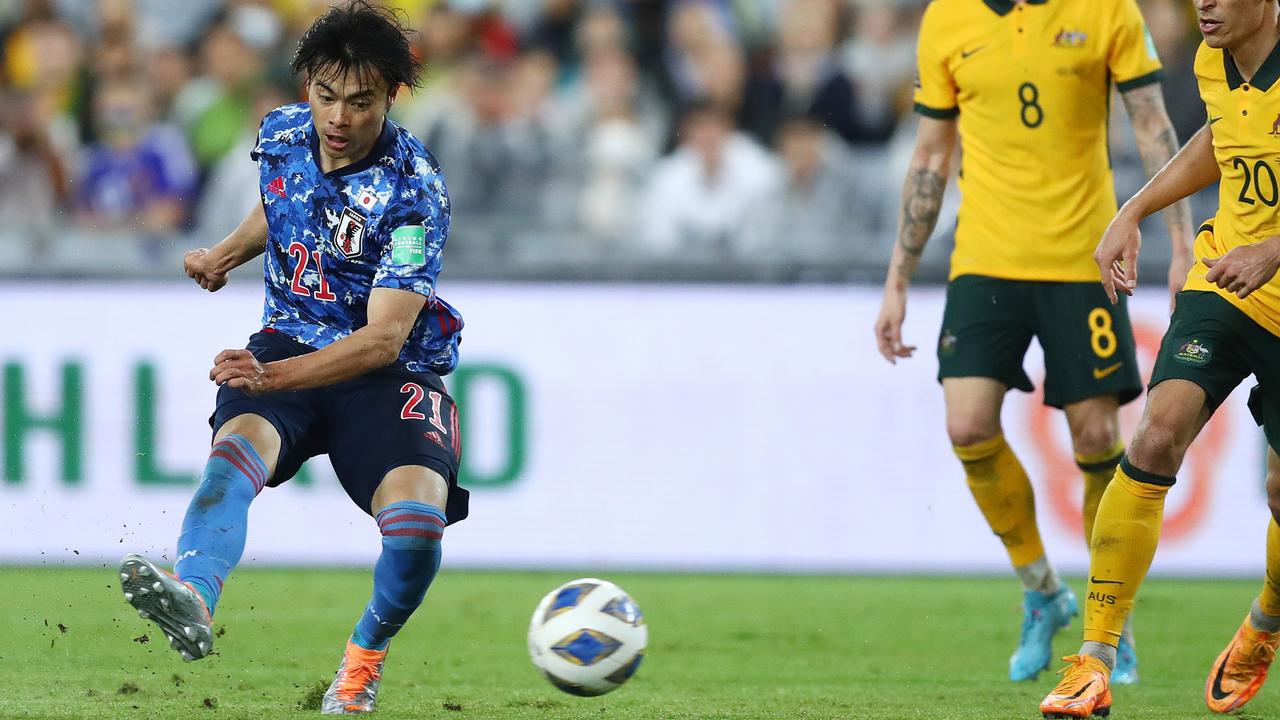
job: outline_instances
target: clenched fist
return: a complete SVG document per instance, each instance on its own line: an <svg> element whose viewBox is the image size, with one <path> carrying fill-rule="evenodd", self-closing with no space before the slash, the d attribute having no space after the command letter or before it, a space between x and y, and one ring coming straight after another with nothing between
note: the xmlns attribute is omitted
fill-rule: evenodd
<svg viewBox="0 0 1280 720"><path fill-rule="evenodd" d="M184 270L187 276L193 279L203 288L213 293L227 284L227 274L217 270L216 264L208 256L209 250L205 248L199 248L184 253Z"/></svg>

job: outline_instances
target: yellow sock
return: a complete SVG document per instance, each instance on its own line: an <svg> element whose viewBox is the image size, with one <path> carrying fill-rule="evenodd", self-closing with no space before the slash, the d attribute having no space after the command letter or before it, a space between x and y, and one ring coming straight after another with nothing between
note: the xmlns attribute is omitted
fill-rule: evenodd
<svg viewBox="0 0 1280 720"><path fill-rule="evenodd" d="M964 465L967 482L978 505L992 530L1003 542L1014 567L1025 566L1041 558L1045 554L1036 523L1033 491L1027 474L1002 435L975 445L954 447L954 452Z"/></svg>
<svg viewBox="0 0 1280 720"><path fill-rule="evenodd" d="M1280 526L1273 518L1269 523L1266 546L1266 576L1262 591L1259 597L1259 605L1265 614L1273 616L1280 616Z"/></svg>
<svg viewBox="0 0 1280 720"><path fill-rule="evenodd" d="M1125 447L1123 441L1118 441L1114 447L1104 452L1091 455L1076 454L1074 459L1084 475L1084 490L1083 513L1084 535L1087 546L1092 536L1094 523L1099 503L1115 472L1116 467L1124 453Z"/></svg>
<svg viewBox="0 0 1280 720"><path fill-rule="evenodd" d="M1100 503L1091 544L1091 561L1085 616L1084 640L1117 645L1138 590L1153 560L1159 537L1165 498L1175 478L1151 474L1133 467L1125 457L1121 462Z"/></svg>

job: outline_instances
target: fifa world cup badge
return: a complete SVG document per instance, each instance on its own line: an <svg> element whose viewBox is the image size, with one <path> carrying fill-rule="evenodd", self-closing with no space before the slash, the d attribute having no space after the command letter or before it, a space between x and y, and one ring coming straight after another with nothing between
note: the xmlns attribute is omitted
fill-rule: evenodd
<svg viewBox="0 0 1280 720"><path fill-rule="evenodd" d="M392 248L391 259L393 264L405 266L420 266L425 264L425 227L421 225L415 225L396 228L392 234Z"/></svg>

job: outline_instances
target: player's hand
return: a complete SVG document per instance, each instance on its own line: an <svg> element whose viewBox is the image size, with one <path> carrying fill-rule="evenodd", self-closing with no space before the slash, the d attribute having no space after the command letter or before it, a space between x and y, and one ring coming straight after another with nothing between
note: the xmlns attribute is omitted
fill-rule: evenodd
<svg viewBox="0 0 1280 720"><path fill-rule="evenodd" d="M896 358L911 358L916 348L902 343L901 330L905 317L906 299L906 291L886 288L878 318L875 325L875 333L879 351L892 364L896 364Z"/></svg>
<svg viewBox="0 0 1280 720"><path fill-rule="evenodd" d="M184 270L187 276L193 279L203 288L213 293L227 284L227 274L223 272L218 272L215 264L208 257L208 248L199 248L184 253Z"/></svg>
<svg viewBox="0 0 1280 720"><path fill-rule="evenodd" d="M1175 256L1171 262L1168 275L1168 284L1170 296L1170 313L1174 310L1177 295L1185 284L1189 271L1196 261L1193 255L1187 254L1180 256Z"/></svg>
<svg viewBox="0 0 1280 720"><path fill-rule="evenodd" d="M1273 238L1265 242L1237 247L1218 258L1205 258L1201 261L1209 268L1205 280L1235 294L1242 299L1269 282L1280 268L1280 255L1275 246L1277 239Z"/></svg>
<svg viewBox="0 0 1280 720"><path fill-rule="evenodd" d="M1098 266L1102 284L1112 304L1118 303L1118 291L1131 296L1137 285L1137 261L1141 245L1141 234L1136 220L1122 210L1111 222L1095 251L1094 258Z"/></svg>
<svg viewBox="0 0 1280 720"><path fill-rule="evenodd" d="M270 391L271 372L254 357L250 351L243 349L229 349L221 352L214 358L214 366L209 373L210 379L220 386L225 384L233 388L239 389L250 395L257 395Z"/></svg>

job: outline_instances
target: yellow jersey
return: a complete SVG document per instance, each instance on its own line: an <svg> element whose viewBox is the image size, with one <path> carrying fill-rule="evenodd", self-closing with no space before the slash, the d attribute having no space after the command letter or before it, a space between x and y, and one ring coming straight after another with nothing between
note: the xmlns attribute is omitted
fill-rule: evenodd
<svg viewBox="0 0 1280 720"><path fill-rule="evenodd" d="M1280 46L1276 47L1248 83L1243 79L1228 51L1200 44L1194 66L1201 96L1205 102L1215 155L1221 175L1218 210L1215 218L1201 227L1194 246L1195 258L1222 256L1234 248L1280 235L1280 181L1280 86ZM1208 267L1197 261L1190 271L1184 289L1216 292L1270 332L1280 336L1280 275L1244 299L1204 280Z"/></svg>
<svg viewBox="0 0 1280 720"><path fill-rule="evenodd" d="M962 195L950 276L976 274L1016 280L1061 281L1098 281L1098 272L1091 255L1117 209L1108 148L1108 119L1112 82L1124 91L1159 81L1161 66L1135 0L933 0L925 11L919 35L915 111L932 118L958 118L962 157L959 185Z"/></svg>

